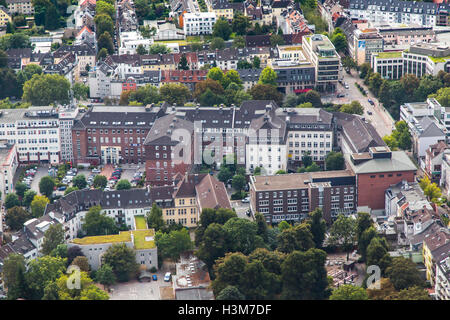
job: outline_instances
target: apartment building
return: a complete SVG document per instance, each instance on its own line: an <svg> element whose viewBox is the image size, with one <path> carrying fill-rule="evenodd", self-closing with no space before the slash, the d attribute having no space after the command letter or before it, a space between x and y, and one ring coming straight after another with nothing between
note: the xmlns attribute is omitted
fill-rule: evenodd
<svg viewBox="0 0 450 320"><path fill-rule="evenodd" d="M349 13L351 18L364 19L374 23L402 23L408 25L414 24L422 26L431 26L442 25L443 21L439 16L447 14L448 4L444 3L436 5L436 4L428 2L405 1L395 0L349 0Z"/></svg>
<svg viewBox="0 0 450 320"><path fill-rule="evenodd" d="M330 91L334 92L336 90L340 72L340 57L337 53L333 45L327 36L319 34L303 36L302 45L307 58L310 60L315 68L315 82L316 80L315 88L319 91Z"/></svg>
<svg viewBox="0 0 450 320"><path fill-rule="evenodd" d="M216 20L222 17L230 21L232 20L235 14L239 13L244 14L244 2L230 2L227 0L205 0L206 5L209 12L213 12L216 16Z"/></svg>
<svg viewBox="0 0 450 320"><path fill-rule="evenodd" d="M280 108L276 110L276 114L283 118L286 123L287 137L286 141L287 147L287 152L288 166L295 168L300 167L302 160L302 156L309 153L313 161L322 165L327 154L332 151L334 138L333 114L319 108L298 108L282 109Z"/></svg>
<svg viewBox="0 0 450 320"><path fill-rule="evenodd" d="M436 41L436 34L432 27L430 26L409 25L409 26L402 24L382 24L374 26L378 31L379 35L383 38L384 44L386 46L399 46L406 45L410 46L421 42L425 42L427 43Z"/></svg>
<svg viewBox="0 0 450 320"><path fill-rule="evenodd" d="M301 221L307 217L308 213L318 208L322 208L324 220L330 223L340 214L350 214L356 211L356 181L354 173L348 170L330 171L280 175L268 176L250 176L250 192L251 200L250 205L253 212L259 212L264 215L268 223L278 223L283 220L294 221Z"/></svg>
<svg viewBox="0 0 450 320"><path fill-rule="evenodd" d="M83 78L88 77L88 71L93 68L96 64L96 49L90 45L86 44L82 44L78 45L74 45L68 46L69 45L64 45L57 49L53 54L55 60L55 64L59 62L68 53L74 54L76 61L73 77L75 82L82 82Z"/></svg>
<svg viewBox="0 0 450 320"><path fill-rule="evenodd" d="M19 164L17 153L15 145L8 144L6 140L1 140L0 143L0 193L0 199L5 200L6 195L14 191L13 180L17 169Z"/></svg>
<svg viewBox="0 0 450 320"><path fill-rule="evenodd" d="M450 231L446 228L442 228L434 234L432 234L424 239L422 249L424 259L424 263L426 268L426 277L432 286L435 286L436 282L436 265L450 256Z"/></svg>
<svg viewBox="0 0 450 320"><path fill-rule="evenodd" d="M212 34L214 24L216 20L216 14L213 12L196 12L194 13L185 13L183 16L183 26L184 34L187 36L204 35L208 35Z"/></svg>
<svg viewBox="0 0 450 320"><path fill-rule="evenodd" d="M178 173L184 176L189 171L193 164L193 151L192 147L194 139L193 133L195 125L191 122L177 117L176 114L172 113L156 119L142 144L145 151L145 157L146 183L152 185L172 185L174 177Z"/></svg>
<svg viewBox="0 0 450 320"><path fill-rule="evenodd" d="M0 6L0 27L5 27L7 24L12 22L12 15L9 11L8 9L1 5Z"/></svg>
<svg viewBox="0 0 450 320"><path fill-rule="evenodd" d="M287 170L286 122L279 116L275 112L271 107L266 112L258 118L254 118L250 123L249 132L246 148L246 168L247 172L252 172L257 167L265 168L264 169L267 175L272 175L281 170Z"/></svg>
<svg viewBox="0 0 450 320"><path fill-rule="evenodd" d="M75 120L72 130L73 152L73 156L75 164L95 164L144 163L145 155L145 148L144 143L150 130L157 118L163 116L164 112L163 108L154 106L143 107L139 106L128 106L124 107L116 106L113 108L105 106L95 106Z"/></svg>
<svg viewBox="0 0 450 320"><path fill-rule="evenodd" d="M384 51L384 41L382 37L377 30L372 28L373 29L362 29L364 30L356 29L354 32L353 42L353 46L354 51L351 51L352 58L355 60L358 65L365 63L370 63L372 54Z"/></svg>
<svg viewBox="0 0 450 320"><path fill-rule="evenodd" d="M445 154L450 154L450 147L444 141L440 141L436 144L428 146L430 147L426 150L425 161L425 169L424 171L430 180L430 181L439 183L441 179L442 166L443 164Z"/></svg>
<svg viewBox="0 0 450 320"><path fill-rule="evenodd" d="M405 180L402 181L386 189L385 194L385 215L388 217L405 217L409 216L411 217L415 216L417 212L419 213L417 218L413 218L412 221L418 222L420 218L422 223L420 228L416 224L416 230L428 228L428 223L432 223L431 215L427 214L432 211L433 209L431 205L420 186L418 182L409 183ZM425 212L426 214L420 214Z"/></svg>
<svg viewBox="0 0 450 320"><path fill-rule="evenodd" d="M188 87L191 92L193 92L197 83L201 81L206 80L206 75L207 77L208 70L165 70L161 72L161 85L168 83L177 83L182 84Z"/></svg>
<svg viewBox="0 0 450 320"><path fill-rule="evenodd" d="M351 169L356 175L356 186L358 191L357 202L358 207L364 207L365 210L371 210L373 214L383 213L385 206L385 190L391 186L405 180L409 183L414 181L417 169L413 162L409 158L405 152L401 151L392 151L387 147L369 147L369 152L361 153L345 154L344 156Z"/></svg>
<svg viewBox="0 0 450 320"><path fill-rule="evenodd" d="M61 161L60 133L59 129L58 112L55 108L48 106L30 107L26 109L9 109L0 111L0 139L5 140L10 144L16 146L19 163L43 163L56 164Z"/></svg>
<svg viewBox="0 0 450 320"><path fill-rule="evenodd" d="M6 4L8 8L9 12L14 14L16 13L26 15L33 15L34 13L34 8L33 4L31 0L6 0Z"/></svg>
<svg viewBox="0 0 450 320"><path fill-rule="evenodd" d="M435 280L436 278L435 290L436 298L439 300L450 300L450 258L448 257L442 260L436 264L436 275Z"/></svg>

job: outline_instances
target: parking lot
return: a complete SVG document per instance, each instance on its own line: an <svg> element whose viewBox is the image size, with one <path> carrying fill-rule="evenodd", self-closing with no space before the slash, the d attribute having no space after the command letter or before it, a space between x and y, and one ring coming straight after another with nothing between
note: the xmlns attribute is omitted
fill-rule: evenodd
<svg viewBox="0 0 450 320"><path fill-rule="evenodd" d="M164 272L159 270L156 274L158 279L157 281L143 282L139 282L138 280L134 280L124 283L119 283L111 286L112 291L110 294L110 300L161 300L160 288L167 287L171 287L171 282L164 282Z"/></svg>

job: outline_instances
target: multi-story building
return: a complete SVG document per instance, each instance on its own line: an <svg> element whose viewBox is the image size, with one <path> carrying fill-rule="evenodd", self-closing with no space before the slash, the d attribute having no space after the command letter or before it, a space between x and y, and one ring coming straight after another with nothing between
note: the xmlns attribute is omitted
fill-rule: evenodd
<svg viewBox="0 0 450 320"><path fill-rule="evenodd" d="M192 147L194 140L194 124L187 120L178 118L175 113L173 113L156 119L145 139L142 143L145 151L145 159L146 183L152 185L172 185L175 175L178 173L184 176L190 169L193 164L193 151Z"/></svg>
<svg viewBox="0 0 450 320"><path fill-rule="evenodd" d="M349 154L344 155L350 168L356 175L356 186L358 191L357 198L358 208L361 207L366 210L370 210L375 214L385 209L385 190L391 186L405 180L408 182L414 182L417 168L404 151L392 151L387 147L374 147L369 149L370 152Z"/></svg>
<svg viewBox="0 0 450 320"><path fill-rule="evenodd" d="M95 164L144 163L145 156L145 152L144 142L156 119L164 114L163 108L154 106L143 107L137 106L129 106L125 107L115 106L114 108L102 106L95 106L80 117L75 120L72 130L73 154L75 164Z"/></svg>
<svg viewBox="0 0 450 320"><path fill-rule="evenodd" d="M384 44L386 46L396 46L413 45L422 42L432 42L436 41L436 36L435 32L432 27L421 26L417 25L391 24L382 24L374 27L378 30L379 35L383 38Z"/></svg>
<svg viewBox="0 0 450 320"><path fill-rule="evenodd" d="M437 232L424 239L422 249L424 259L424 263L426 268L426 278L431 284L433 287L436 283L436 265L450 256L450 231L446 228L442 228Z"/></svg>
<svg viewBox="0 0 450 320"><path fill-rule="evenodd" d="M216 14L213 12L198 12L194 13L185 13L183 16L183 29L186 36L201 35L207 35L212 34L214 24L216 20Z"/></svg>
<svg viewBox="0 0 450 320"><path fill-rule="evenodd" d="M0 139L5 140L10 144L15 144L18 156L19 163L43 163L56 164L61 161L60 136L58 116L58 112L55 108L43 106L44 107L30 107L26 109L14 109L2 110L0 113Z"/></svg>
<svg viewBox="0 0 450 320"><path fill-rule="evenodd" d="M436 263L436 275L435 280L436 278L435 290L436 298L439 300L450 300L450 257L446 258Z"/></svg>
<svg viewBox="0 0 450 320"><path fill-rule="evenodd" d="M12 22L12 15L9 11L8 9L1 5L0 6L0 27L3 27L7 25L7 24Z"/></svg>
<svg viewBox="0 0 450 320"><path fill-rule="evenodd" d="M354 173L348 170L341 171L330 171L268 176L251 176L250 181L250 194L251 198L250 205L253 212L259 212L264 215L268 223L276 223L285 220L300 221L306 218L310 212L318 208L323 209L323 216L327 223L331 223L338 214L350 214L356 211L356 182Z"/></svg>
<svg viewBox="0 0 450 320"><path fill-rule="evenodd" d="M13 180L14 180L14 176L19 165L17 153L15 145L11 145L4 141L0 141L0 193L0 199L5 199L6 195L14 191Z"/></svg>
<svg viewBox="0 0 450 320"><path fill-rule="evenodd" d="M33 15L34 13L34 7L31 0L6 0L6 4L8 8L9 12L14 14L16 13L26 15Z"/></svg>
<svg viewBox="0 0 450 320"><path fill-rule="evenodd" d="M74 81L81 82L83 77L87 77L89 70L93 68L96 64L96 48L86 44L82 44L80 45L75 45L67 46L69 45L64 45L57 49L53 54L55 61L54 63L57 64L67 53L71 53L75 56L76 60L74 71Z"/></svg>
<svg viewBox="0 0 450 320"><path fill-rule="evenodd" d="M371 66L374 71L380 74L382 78L387 79L393 79L391 80L400 79L403 75L403 68L404 62L401 51L394 51L390 52L383 52L373 53L371 56Z"/></svg>
<svg viewBox="0 0 450 320"><path fill-rule="evenodd" d="M432 182L439 182L441 178L441 174L443 161L445 154L450 154L450 149L448 145L443 141L441 141L436 144L428 146L430 147L426 150L425 161L425 173Z"/></svg>
<svg viewBox="0 0 450 320"><path fill-rule="evenodd" d="M262 70L263 69L238 69L237 71L239 74L241 80L244 87L244 90L248 90L258 83Z"/></svg>
<svg viewBox="0 0 450 320"><path fill-rule="evenodd" d="M280 170L287 170L287 169L286 122L279 116L275 112L271 107L262 115L253 119L250 123L248 138L246 146L246 168L247 172L252 172L257 167L264 168L266 174L271 175Z"/></svg>
<svg viewBox="0 0 450 320"><path fill-rule="evenodd" d="M391 185L385 192L385 215L388 217L401 217L412 216L415 212L426 211L426 214L422 215L421 213L419 219L412 219L414 224L414 220L422 219L422 225L420 229L424 229L428 226L428 221L432 222L431 216L427 214L433 210L418 182L409 183L404 180L395 185Z"/></svg>
<svg viewBox="0 0 450 320"><path fill-rule="evenodd" d="M79 113L79 108L67 108L65 109L60 109L58 114L59 122L60 139L61 151L61 161L68 162L74 162L73 153L72 128L75 121Z"/></svg>
<svg viewBox="0 0 450 320"><path fill-rule="evenodd" d="M302 44L304 52L315 68L316 75L315 78L316 83L315 88L319 91L335 91L336 89L340 73L340 57L337 53L334 46L328 38L327 36L319 34L303 36Z"/></svg>
<svg viewBox="0 0 450 320"><path fill-rule="evenodd" d="M365 63L370 63L372 54L374 53L383 52L384 48L384 43L383 39L376 29L365 29L361 30L357 28L354 32L353 43L353 49L355 50L350 52L352 57L358 65Z"/></svg>
<svg viewBox="0 0 450 320"><path fill-rule="evenodd" d="M178 83L186 85L192 92L195 90L195 85L199 82L205 80L208 72L208 70L165 70L161 72L161 84L172 83Z"/></svg>
<svg viewBox="0 0 450 320"><path fill-rule="evenodd" d="M439 123L438 119L435 118L434 113L436 110L432 100L428 98L427 102L408 103L400 107L400 119L405 121L407 124L412 137L413 153L416 158L423 162L425 157L426 151L429 146L437 143L440 141L446 141L446 130L444 126ZM425 165L421 162L422 167Z"/></svg>
<svg viewBox="0 0 450 320"><path fill-rule="evenodd" d="M136 261L142 268L148 270L158 267L158 262L157 249L154 238L155 234L154 229L149 229L145 230L141 230L123 231L116 235L98 236L93 236L75 239L67 245L70 248L74 246L78 246L87 258L91 269L96 270L102 266L102 257L109 248L115 244L124 244L129 248L134 249L135 253Z"/></svg>
<svg viewBox="0 0 450 320"><path fill-rule="evenodd" d="M437 4L426 2L422 2L394 0L350 0L349 5L349 13L351 18L366 19L374 23L402 23L407 25L416 24L422 26L430 26L443 25L440 17L441 14L447 14L448 11L444 13L444 11L448 10L448 4L444 3L436 5Z"/></svg>
<svg viewBox="0 0 450 320"><path fill-rule="evenodd" d="M333 133L334 129L333 124L333 115L319 108L298 108L288 109L284 108L276 110L276 114L283 118L286 123L287 137L286 141L287 147L287 152L288 166L295 168L300 167L302 160L302 156L309 153L313 161L322 165L327 154L332 151L333 145Z"/></svg>
<svg viewBox="0 0 450 320"><path fill-rule="evenodd" d="M436 43L419 43L411 46L409 50L403 52L402 55L404 62L404 69L403 67L404 74L413 74L419 77L428 74L435 76L442 70L447 72L450 71L448 62L450 61L450 46L446 43L438 42Z"/></svg>
<svg viewBox="0 0 450 320"><path fill-rule="evenodd" d="M230 21L232 20L235 14L240 13L244 13L244 2L230 2L227 0L207 0L205 1L208 11L209 12L213 12L216 16L216 20L222 17Z"/></svg>

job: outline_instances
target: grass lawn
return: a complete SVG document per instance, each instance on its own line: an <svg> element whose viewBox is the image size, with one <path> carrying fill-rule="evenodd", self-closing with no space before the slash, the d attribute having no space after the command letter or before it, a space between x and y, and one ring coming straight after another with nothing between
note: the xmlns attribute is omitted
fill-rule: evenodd
<svg viewBox="0 0 450 320"><path fill-rule="evenodd" d="M74 239L73 242L74 243L82 245L100 244L107 243L116 243L127 242L131 241L131 234L128 230L127 232L122 232L118 234L114 235L94 236L87 237Z"/></svg>
<svg viewBox="0 0 450 320"><path fill-rule="evenodd" d="M134 236L134 245L135 249L150 249L155 248L155 243L154 239L155 233L153 229L150 229L146 230L140 230L132 231Z"/></svg>
<svg viewBox="0 0 450 320"><path fill-rule="evenodd" d="M142 215L138 215L140 216L135 216L135 222L136 230L147 229L147 226L145 217Z"/></svg>
<svg viewBox="0 0 450 320"><path fill-rule="evenodd" d="M185 40L168 40L164 41L155 41L155 44L162 44L160 43L164 44L177 43L181 46L183 45L187 45L189 43Z"/></svg>

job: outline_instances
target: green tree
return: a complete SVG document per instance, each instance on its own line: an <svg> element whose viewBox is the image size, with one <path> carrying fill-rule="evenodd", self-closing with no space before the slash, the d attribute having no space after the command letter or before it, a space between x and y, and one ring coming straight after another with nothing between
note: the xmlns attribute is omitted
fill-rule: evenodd
<svg viewBox="0 0 450 320"><path fill-rule="evenodd" d="M6 210L10 209L16 206L20 206L20 202L18 197L16 193L8 193L5 198L4 205Z"/></svg>
<svg viewBox="0 0 450 320"><path fill-rule="evenodd" d="M182 84L172 83L168 83L161 86L160 91L161 99L165 101L170 104L176 104L179 106L183 106L186 101L191 98L191 94L189 90L186 86Z"/></svg>
<svg viewBox="0 0 450 320"><path fill-rule="evenodd" d="M250 221L246 219L240 218L235 217L228 220L224 225L224 229L228 234L229 238L230 251L234 252L237 251L248 254L258 247L264 247L263 241L261 237L257 235L257 227L255 223Z"/></svg>
<svg viewBox="0 0 450 320"><path fill-rule="evenodd" d="M105 287L109 289L110 286L116 283L117 280L113 270L111 266L107 264L104 264L97 270L96 275L96 280Z"/></svg>
<svg viewBox="0 0 450 320"><path fill-rule="evenodd" d="M189 232L184 228L180 230L175 230L168 233L163 233L160 231L156 232L155 241L158 248L158 251L162 258L169 258L175 261L179 259L179 256L182 252L193 249L193 244L190 237Z"/></svg>
<svg viewBox="0 0 450 320"><path fill-rule="evenodd" d="M63 243L56 246L56 248L51 251L50 255L54 257L56 257L67 258L68 248L68 246L67 245Z"/></svg>
<svg viewBox="0 0 450 320"><path fill-rule="evenodd" d="M154 43L151 47L150 45L149 52L151 54L166 54L170 52L170 50L167 46L163 44L158 44L159 43L155 44Z"/></svg>
<svg viewBox="0 0 450 320"><path fill-rule="evenodd" d="M7 67L8 60L8 56L4 50L0 50L0 68L3 68Z"/></svg>
<svg viewBox="0 0 450 320"><path fill-rule="evenodd" d="M225 166L221 166L217 177L221 182L225 183L230 179L234 176L233 175L229 168Z"/></svg>
<svg viewBox="0 0 450 320"><path fill-rule="evenodd" d="M108 300L109 298L108 294L100 289L94 285L90 285L90 286L82 290L80 294L80 300Z"/></svg>
<svg viewBox="0 0 450 320"><path fill-rule="evenodd" d="M64 195L68 195L70 193L74 191L79 190L79 189L80 188L76 187L71 186L73 187L69 187L64 191Z"/></svg>
<svg viewBox="0 0 450 320"><path fill-rule="evenodd" d="M30 80L26 81L23 87L23 94L22 99L25 101L37 106L48 105L53 103L66 104L69 102L69 95L70 83L64 76L56 74L42 74L44 75L34 74Z"/></svg>
<svg viewBox="0 0 450 320"><path fill-rule="evenodd" d="M236 213L232 210L223 208L215 209L210 208L206 208L201 211L199 225L195 232L195 239L196 245L199 245L203 238L204 233L206 229L209 225L213 223L217 223L222 225L226 223L230 218L237 217Z"/></svg>
<svg viewBox="0 0 450 320"><path fill-rule="evenodd" d="M96 32L97 40L104 32L108 32L111 35L115 34L114 33L114 23L110 16L109 16L105 14L96 14L94 18Z"/></svg>
<svg viewBox="0 0 450 320"><path fill-rule="evenodd" d="M318 108L322 107L322 103L321 100L320 95L317 91L313 90L309 90L305 95L305 101L308 102L312 102L310 103L314 106L312 107Z"/></svg>
<svg viewBox="0 0 450 320"><path fill-rule="evenodd" d="M277 79L277 75L275 71L270 67L267 67L262 70L258 83L259 84L267 85L271 85L275 86L277 85L276 81Z"/></svg>
<svg viewBox="0 0 450 320"><path fill-rule="evenodd" d="M306 172L315 172L320 171L320 169L319 165L317 165L314 161L311 165L306 168Z"/></svg>
<svg viewBox="0 0 450 320"><path fill-rule="evenodd" d="M42 196L36 195L33 199L30 206L31 207L32 215L35 218L41 217L44 214L47 204L50 203L50 202L46 196Z"/></svg>
<svg viewBox="0 0 450 320"><path fill-rule="evenodd" d="M367 74L371 73L372 71L370 64L371 63L363 63L359 68L360 74L360 78L363 79L367 76Z"/></svg>
<svg viewBox="0 0 450 320"><path fill-rule="evenodd" d="M350 114L354 114L363 115L364 111L364 109L361 104L357 101L353 101L349 104L346 104L342 105L338 112L341 112Z"/></svg>
<svg viewBox="0 0 450 320"><path fill-rule="evenodd" d="M302 158L302 164L305 168L310 166L313 163L312 158L310 154L310 151L306 151L308 152L303 153Z"/></svg>
<svg viewBox="0 0 450 320"><path fill-rule="evenodd" d="M212 281L211 286L215 294L217 295L228 286L235 286L239 288L243 271L247 263L247 257L240 252L233 252L235 253L228 252L225 256L217 260L214 266L214 273L217 277Z"/></svg>
<svg viewBox="0 0 450 320"><path fill-rule="evenodd" d="M84 256L84 255L80 247L75 245L67 249L67 264L70 265L71 265L74 259L79 256Z"/></svg>
<svg viewBox="0 0 450 320"><path fill-rule="evenodd" d="M106 31L104 33L99 36L97 43L99 51L100 50L104 48L108 51L108 54L113 54L114 52L114 47L113 40L110 33Z"/></svg>
<svg viewBox="0 0 450 320"><path fill-rule="evenodd" d="M29 207L30 205L37 193L33 190L30 189L25 192L24 195L22 202L25 207Z"/></svg>
<svg viewBox="0 0 450 320"><path fill-rule="evenodd" d="M82 189L83 189L87 186L87 182L85 176L83 174L79 174L74 177L72 182L74 187L76 187L81 190Z"/></svg>
<svg viewBox="0 0 450 320"><path fill-rule="evenodd" d="M333 291L329 299L332 300L368 300L368 296L366 290L360 287L354 286L355 285L346 284L348 285L343 285Z"/></svg>
<svg viewBox="0 0 450 320"><path fill-rule="evenodd" d="M419 87L420 81L415 75L411 74L405 74L400 80L400 82L404 90L407 95L413 96L418 87Z"/></svg>
<svg viewBox="0 0 450 320"><path fill-rule="evenodd" d="M7 296L8 300L15 300L18 298L25 298L27 288L26 283L24 277L26 270L26 265L24 256L20 254L11 253L4 259L3 263L2 274L5 287L8 289Z"/></svg>
<svg viewBox="0 0 450 320"><path fill-rule="evenodd" d="M300 104L295 107L297 108L313 108L313 106L311 102L306 102L301 104Z"/></svg>
<svg viewBox="0 0 450 320"><path fill-rule="evenodd" d="M211 268L217 259L224 256L227 251L228 253L229 242L228 233L221 224L215 223L209 224L204 233L197 252L197 256L210 268Z"/></svg>
<svg viewBox="0 0 450 320"><path fill-rule="evenodd" d="M78 256L72 261L71 265L74 265L79 267L81 271L88 272L89 272L90 267L88 259L84 256Z"/></svg>
<svg viewBox="0 0 450 320"><path fill-rule="evenodd" d="M115 11L114 5L104 1L98 1L96 4L96 9L95 7L96 13L96 15L104 14L110 16L112 20L113 19L114 19L115 14L116 10Z"/></svg>
<svg viewBox="0 0 450 320"><path fill-rule="evenodd" d="M25 183L21 182L20 182L16 184L15 188L15 192L20 199L22 199L25 193L28 189L28 187Z"/></svg>
<svg viewBox="0 0 450 320"><path fill-rule="evenodd" d="M258 56L255 56L253 59L252 63L252 67L256 69L259 69L260 67L261 60L260 59Z"/></svg>
<svg viewBox="0 0 450 320"><path fill-rule="evenodd" d="M13 96L19 96L20 91L15 72L12 69L8 68L0 68L0 99Z"/></svg>
<svg viewBox="0 0 450 320"><path fill-rule="evenodd" d="M232 179L232 184L233 188L239 191L243 189L245 187L246 183L246 181L245 176L241 175L234 175Z"/></svg>
<svg viewBox="0 0 450 320"><path fill-rule="evenodd" d="M390 281L394 286L396 290L401 290L416 286L424 287L424 282L421 277L419 271L416 266L416 264L409 259L402 257L396 257L392 259L392 263L386 270L386 274Z"/></svg>
<svg viewBox="0 0 450 320"><path fill-rule="evenodd" d="M180 62L178 66L178 69L183 70L189 70L188 62L185 54L183 53L180 59Z"/></svg>
<svg viewBox="0 0 450 320"><path fill-rule="evenodd" d="M107 178L105 176L101 175L96 175L94 178L93 182L93 186L96 188L104 189L106 187L107 183Z"/></svg>
<svg viewBox="0 0 450 320"><path fill-rule="evenodd" d="M97 56L97 60L104 60L108 55L108 50L105 48L101 48L98 52Z"/></svg>
<svg viewBox="0 0 450 320"><path fill-rule="evenodd" d="M257 235L259 235L266 243L268 240L268 227L266 221L264 217L261 213L257 212L255 214L255 220L257 227Z"/></svg>
<svg viewBox="0 0 450 320"><path fill-rule="evenodd" d="M342 153L341 152L337 152L331 151L333 152L328 153L325 159L326 170L344 170L345 168L345 161Z"/></svg>
<svg viewBox="0 0 450 320"><path fill-rule="evenodd" d="M341 52L345 51L347 47L347 40L345 34L339 33L335 34L330 39L334 46L336 50L336 51Z"/></svg>
<svg viewBox="0 0 450 320"><path fill-rule="evenodd" d="M137 101L145 105L153 103L156 103L160 101L160 98L158 90L155 86L148 84L147 85L139 87L137 90L133 91L129 91L129 100L132 101Z"/></svg>
<svg viewBox="0 0 450 320"><path fill-rule="evenodd" d="M237 64L237 69L252 69L253 66L252 63L251 63L246 60L239 60Z"/></svg>
<svg viewBox="0 0 450 320"><path fill-rule="evenodd" d="M163 227L164 225L164 221L162 215L162 209L157 206L155 202L154 202L152 206L151 210L147 215L147 221L149 228L153 228L157 231Z"/></svg>
<svg viewBox="0 0 450 320"><path fill-rule="evenodd" d="M104 255L104 264L110 265L116 277L119 282L125 282L132 278L137 274L139 266L136 262L136 258L135 251L124 244L114 244L108 249Z"/></svg>
<svg viewBox="0 0 450 320"><path fill-rule="evenodd" d="M211 50L220 50L225 48L225 42L222 38L216 37L211 40L210 47Z"/></svg>
<svg viewBox="0 0 450 320"><path fill-rule="evenodd" d="M45 256L46 255L50 254L58 245L63 244L65 239L64 234L64 232L62 224L52 224L47 230L44 234L44 238L42 246L42 252Z"/></svg>
<svg viewBox="0 0 450 320"><path fill-rule="evenodd" d="M88 236L104 235L111 234L116 234L118 231L118 229L113 218L108 217L101 213L101 206L92 206L86 214L83 225L83 229Z"/></svg>
<svg viewBox="0 0 450 320"><path fill-rule="evenodd" d="M376 236L372 238L372 239L367 247L366 254L366 261L368 266L372 265L376 265L380 267L382 274L384 274L386 268L385 261L390 261L388 257L388 246L386 240Z"/></svg>
<svg viewBox="0 0 450 320"><path fill-rule="evenodd" d="M235 15L232 22L232 31L241 36L246 34L247 28L251 27L250 26L249 18L240 13L239 13Z"/></svg>
<svg viewBox="0 0 450 320"><path fill-rule="evenodd" d="M17 206L8 209L5 218L5 223L13 230L19 230L24 227L23 226L24 223L31 218L31 216L28 211L27 211L21 207Z"/></svg>
<svg viewBox="0 0 450 320"><path fill-rule="evenodd" d="M433 202L437 202L438 200L442 195L440 188L438 187L436 183L431 183L424 189L424 193L428 198L429 200Z"/></svg>
<svg viewBox="0 0 450 320"><path fill-rule="evenodd" d="M279 45L284 45L285 43L283 36L278 34L272 34L270 37L270 43L272 47L275 47Z"/></svg>
<svg viewBox="0 0 450 320"><path fill-rule="evenodd" d="M50 30L55 30L59 28L60 26L60 22L59 24L60 19L60 15L57 9L54 5L50 5L46 10L45 17L45 29Z"/></svg>
<svg viewBox="0 0 450 320"><path fill-rule="evenodd" d="M243 48L247 45L246 44L245 40L243 36L237 36L233 39L233 44L231 45L235 48Z"/></svg>
<svg viewBox="0 0 450 320"><path fill-rule="evenodd" d="M399 291L399 292L394 293L389 296L386 297L385 300L431 300L427 290L419 286L414 286Z"/></svg>
<svg viewBox="0 0 450 320"><path fill-rule="evenodd" d="M283 283L282 299L293 300L308 300L326 299L329 295L327 273L324 265L327 257L326 253L321 250L313 248L305 252L298 251L294 251L288 255L282 264L281 268L282 272L281 274Z"/></svg>
<svg viewBox="0 0 450 320"><path fill-rule="evenodd" d="M379 96L379 93L383 80L380 74L376 72L377 73L372 73L369 78L369 86L370 90L374 93L375 96Z"/></svg>
<svg viewBox="0 0 450 320"><path fill-rule="evenodd" d="M311 248L314 248L315 245L309 224L302 223L292 228L288 228L282 231L278 236L278 251L285 253L290 253L296 250L302 251L306 251Z"/></svg>
<svg viewBox="0 0 450 320"><path fill-rule="evenodd" d="M41 194L46 196L47 198L51 198L55 186L55 182L53 178L49 176L45 176L40 180L39 185L39 189Z"/></svg>
<svg viewBox="0 0 450 320"><path fill-rule="evenodd" d="M73 92L74 98L78 100L86 100L89 94L89 86L85 85L81 83L78 82L74 84L72 88Z"/></svg>
<svg viewBox="0 0 450 320"><path fill-rule="evenodd" d="M281 105L283 97L281 93L277 90L275 86L271 85L263 84L257 84L252 87L249 91L250 95L256 100L273 100L279 105Z"/></svg>
<svg viewBox="0 0 450 320"><path fill-rule="evenodd" d="M232 29L228 22L225 18L221 17L217 19L213 27L213 36L215 37L219 37L226 41L230 39L229 38L232 32Z"/></svg>
<svg viewBox="0 0 450 320"><path fill-rule="evenodd" d="M315 210L309 213L309 217L307 221L310 227L310 229L314 243L316 248L321 248L324 240L325 238L326 227L326 223L324 219L323 218L323 213L321 209L320 208L316 208Z"/></svg>
<svg viewBox="0 0 450 320"><path fill-rule="evenodd" d="M234 286L227 286L226 288L222 290L216 298L216 300L245 300L245 298L243 294Z"/></svg>
<svg viewBox="0 0 450 320"><path fill-rule="evenodd" d="M440 89L436 92L436 94L429 95L429 97L434 98L441 104L441 106L446 108L450 107L450 87L445 87Z"/></svg>
<svg viewBox="0 0 450 320"><path fill-rule="evenodd" d="M66 266L65 259L58 257L44 256L31 261L28 266L28 270L25 276L26 282L28 286L29 290L28 296L25 298L36 300L40 300L43 296L45 287L50 283L54 281L64 274Z"/></svg>
<svg viewBox="0 0 450 320"><path fill-rule="evenodd" d="M116 185L116 190L124 190L131 189L131 184L128 180L124 179L122 179L118 181Z"/></svg>
<svg viewBox="0 0 450 320"><path fill-rule="evenodd" d="M347 253L347 261L349 256L349 252L353 247L355 243L356 239L356 220L351 217L347 217L341 213L331 227L330 232L329 240L330 244L335 246L340 247Z"/></svg>

